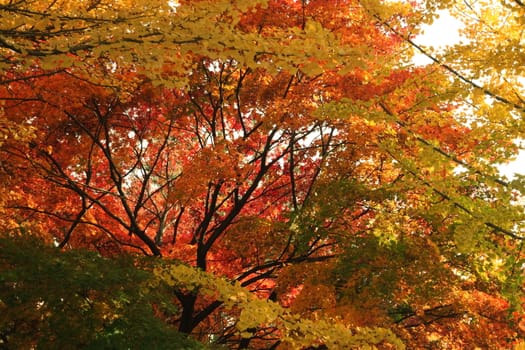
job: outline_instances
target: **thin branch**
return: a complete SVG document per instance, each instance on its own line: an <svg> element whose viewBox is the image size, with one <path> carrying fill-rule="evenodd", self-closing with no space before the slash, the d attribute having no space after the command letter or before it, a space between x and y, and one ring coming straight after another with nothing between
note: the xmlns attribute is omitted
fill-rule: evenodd
<svg viewBox="0 0 525 350"><path fill-rule="evenodd" d="M441 148L433 144L419 135L415 132L404 122L383 102L379 102L379 105L387 115L393 118L396 123L404 129L418 141L430 148L434 151L438 153L457 164L462 166L476 174L481 176L494 182L505 187L509 187L509 183L506 182L496 177L487 175L476 169L471 165L455 156L455 155L447 152Z"/></svg>
<svg viewBox="0 0 525 350"><path fill-rule="evenodd" d="M391 152L387 151L388 154L400 164L402 165L404 169L410 173L413 177L432 190L432 191L451 203L457 208L474 218L478 219L474 212L458 202L442 191L438 189L414 171L409 167L405 165L403 161L397 157ZM525 240L525 237L520 236L516 233L504 228L489 221L485 221L484 225L492 229L496 232L515 239L520 240Z"/></svg>
<svg viewBox="0 0 525 350"><path fill-rule="evenodd" d="M417 44L410 38L402 34L394 28L384 20L377 14L371 14L376 19L393 33L408 43L428 58L449 72L462 81L468 84L474 88L479 90L498 101L508 105L525 113L525 106L511 101L504 97L478 84L458 71L431 54L421 46Z"/></svg>

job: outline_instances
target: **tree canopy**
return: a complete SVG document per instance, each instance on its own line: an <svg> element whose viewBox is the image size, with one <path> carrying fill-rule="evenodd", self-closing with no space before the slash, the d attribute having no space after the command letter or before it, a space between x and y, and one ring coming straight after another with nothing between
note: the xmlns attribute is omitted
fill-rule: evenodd
<svg viewBox="0 0 525 350"><path fill-rule="evenodd" d="M524 102L522 45L525 5L520 1L479 1L277 0L121 1L20 0L0 2L0 231L0 309L0 347L68 348L283 349L523 348L525 333L523 304L524 243L523 176L501 177L500 167L514 159L522 148ZM463 42L443 49L419 46L414 38L444 10L464 22ZM415 52L424 54L433 62L420 67L411 61Z"/></svg>

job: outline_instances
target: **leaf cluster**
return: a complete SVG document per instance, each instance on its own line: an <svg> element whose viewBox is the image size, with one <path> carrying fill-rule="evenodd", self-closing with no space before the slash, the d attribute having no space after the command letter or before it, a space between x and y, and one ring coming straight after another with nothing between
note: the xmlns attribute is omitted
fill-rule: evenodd
<svg viewBox="0 0 525 350"><path fill-rule="evenodd" d="M124 255L111 258L103 258L97 253L81 250L62 251L31 237L9 237L4 235L0 239L0 308L2 312L0 319L0 345L6 348L23 348L52 349L81 348L90 349L111 348L122 349L126 348L177 349L204 349L203 345L181 334L157 317L155 307L161 310L170 305L169 293L160 286L154 290L145 287L152 276L148 270L151 262ZM171 305L171 312L177 312Z"/></svg>

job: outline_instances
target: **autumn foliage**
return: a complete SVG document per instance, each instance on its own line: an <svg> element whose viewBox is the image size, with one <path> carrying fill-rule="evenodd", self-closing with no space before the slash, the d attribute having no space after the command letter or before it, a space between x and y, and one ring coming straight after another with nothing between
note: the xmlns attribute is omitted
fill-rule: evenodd
<svg viewBox="0 0 525 350"><path fill-rule="evenodd" d="M491 69L462 63L469 58L432 52L414 43L415 34L442 8L454 9L453 1L382 2L373 0L165 1L35 1L0 2L0 184L3 195L0 199L0 272L0 309L17 310L0 319L0 345L7 347L133 347L143 343L160 348L297 349L397 348L474 349L520 348L525 329L522 312L523 239L520 177L513 181L499 176L497 166L517 153L523 107L520 82L511 79L498 85L488 76L486 87L464 74ZM409 62L414 48L434 59L433 64L417 67ZM68 322L75 322L76 337L60 337ZM90 327L81 327L75 309L88 316ZM34 269L24 264L23 253L36 256ZM68 281L64 294L56 288L62 274ZM523 11L523 5L515 6L502 11ZM137 330L148 324L152 333ZM484 65L493 62L486 51ZM510 75L518 73L496 65Z"/></svg>

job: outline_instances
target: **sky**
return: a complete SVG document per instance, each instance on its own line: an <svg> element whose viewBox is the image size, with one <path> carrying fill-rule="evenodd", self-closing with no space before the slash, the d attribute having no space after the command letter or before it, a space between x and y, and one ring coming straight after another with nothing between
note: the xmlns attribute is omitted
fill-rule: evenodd
<svg viewBox="0 0 525 350"><path fill-rule="evenodd" d="M419 45L436 47L434 48L444 47L448 45L453 45L459 42L460 38L459 30L462 28L462 23L458 20L454 18L446 11L442 11L439 18L435 20L432 25L427 25L423 27L423 34L418 36L413 40ZM430 59L421 53L417 53L413 60L415 64L422 65L432 63Z"/></svg>

